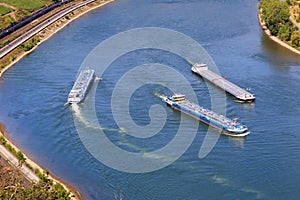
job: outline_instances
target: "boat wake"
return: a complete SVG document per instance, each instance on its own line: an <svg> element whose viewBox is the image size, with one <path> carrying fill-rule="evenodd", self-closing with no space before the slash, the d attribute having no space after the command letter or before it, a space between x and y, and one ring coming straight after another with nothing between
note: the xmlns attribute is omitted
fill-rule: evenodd
<svg viewBox="0 0 300 200"><path fill-rule="evenodd" d="M100 127L95 123L89 120L82 114L80 107L78 104L71 104L70 107L72 110L74 114L73 115L76 121L77 120L79 121L87 127L90 128L97 129L101 129L102 131L101 127Z"/></svg>
<svg viewBox="0 0 300 200"><path fill-rule="evenodd" d="M163 100L164 100L168 97L167 96L157 91L156 91L152 93L155 95L153 96L155 96Z"/></svg>
<svg viewBox="0 0 300 200"><path fill-rule="evenodd" d="M252 194L256 196L256 199L265 199L265 195L260 191L247 187L243 187L236 184L230 180L227 179L219 176L217 175L215 175L211 177L214 182L223 186L231 188L247 193Z"/></svg>
<svg viewBox="0 0 300 200"><path fill-rule="evenodd" d="M95 83L98 81L103 80L103 78L96 76L95 79Z"/></svg>
<svg viewBox="0 0 300 200"><path fill-rule="evenodd" d="M127 131L126 129L121 127L121 128L116 129L112 128L108 128L100 126L97 121L97 119L96 119L93 121L90 120L86 117L84 115L81 110L80 106L77 104L71 104L70 106L74 114L73 115L75 120L77 120L82 123L82 124L88 128L90 128L96 130L109 131L113 131L121 133L126 133Z"/></svg>

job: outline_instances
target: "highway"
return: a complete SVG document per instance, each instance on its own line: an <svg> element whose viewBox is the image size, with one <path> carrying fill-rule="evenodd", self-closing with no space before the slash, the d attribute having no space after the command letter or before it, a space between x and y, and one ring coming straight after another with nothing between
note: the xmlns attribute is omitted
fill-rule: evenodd
<svg viewBox="0 0 300 200"><path fill-rule="evenodd" d="M19 162L17 158L9 151L2 145L0 145L0 154L5 158L12 164L20 169L22 173L26 175L29 179L35 182L39 182L39 180L40 180L38 176L25 165L20 166L22 167L17 167L19 166Z"/></svg>
<svg viewBox="0 0 300 200"><path fill-rule="evenodd" d="M28 31L23 34L0 49L0 59L4 57L7 54L16 48L24 42L42 30L53 23L67 14L79 8L95 1L97 0L87 0L83 2L76 5L71 6L57 13L46 20L42 22Z"/></svg>

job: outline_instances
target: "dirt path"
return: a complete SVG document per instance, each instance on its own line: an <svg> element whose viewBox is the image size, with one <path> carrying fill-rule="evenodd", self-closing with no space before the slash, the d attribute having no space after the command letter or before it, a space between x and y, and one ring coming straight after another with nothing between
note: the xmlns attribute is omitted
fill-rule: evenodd
<svg viewBox="0 0 300 200"><path fill-rule="evenodd" d="M19 9L11 5L4 3L0 3L0 5L1 5L8 8L15 10Z"/></svg>

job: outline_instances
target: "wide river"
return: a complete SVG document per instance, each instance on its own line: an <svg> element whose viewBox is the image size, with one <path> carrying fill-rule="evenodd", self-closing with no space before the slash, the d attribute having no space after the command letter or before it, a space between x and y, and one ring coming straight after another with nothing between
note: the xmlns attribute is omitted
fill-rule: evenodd
<svg viewBox="0 0 300 200"><path fill-rule="evenodd" d="M85 15L65 28L20 61L0 79L0 121L5 124L10 138L34 160L56 175L77 188L85 199L114 199L114 194L122 194L125 199L269 199L297 199L300 195L299 185L300 181L300 86L300 57L272 42L262 33L257 20L257 0L150 0L146 1L134 0L120 0ZM227 116L231 118L237 117L250 128L251 134L244 139L237 139L221 136L210 154L202 159L197 156L208 127L199 123L198 132L191 146L177 161L162 169L147 173L128 173L116 170L106 166L92 156L85 148L80 139L75 127L71 108L63 106L81 64L90 51L102 41L113 35L123 31L143 27L159 27L171 29L188 35L202 45L214 60L222 76L245 88L250 88L257 98L255 104L243 104L235 102L229 95L226 99ZM148 110L152 104L159 104L165 108L169 122L160 134L154 137L135 140L132 136L126 136L126 131L120 131L112 118L110 106L110 97L116 83L125 72L135 66L147 63L160 63L168 65L179 71L190 82L198 97L199 104L210 107L210 100L206 86L202 79L192 74L188 63L183 59L173 54L149 49L129 53L115 61L105 73L97 89L96 109L98 118L111 141L127 151L138 152L151 151L164 146L172 139L178 128L179 114L166 107L155 94L162 86L150 84L137 90L130 104L130 114L137 125L144 126L150 122ZM99 152L106 150L99 146Z"/></svg>

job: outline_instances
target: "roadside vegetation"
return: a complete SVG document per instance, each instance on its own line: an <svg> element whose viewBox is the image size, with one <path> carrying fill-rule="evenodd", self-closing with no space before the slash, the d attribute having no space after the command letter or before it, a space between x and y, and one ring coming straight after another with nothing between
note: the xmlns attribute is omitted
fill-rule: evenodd
<svg viewBox="0 0 300 200"><path fill-rule="evenodd" d="M277 37L288 44L299 50L300 50L300 34L298 28L292 23L291 18L296 17L300 22L300 1L292 0L280 1L282 0L261 0L259 6L262 20L264 21L271 34L272 35ZM292 16L290 15L292 11Z"/></svg>
<svg viewBox="0 0 300 200"><path fill-rule="evenodd" d="M17 170L7 166L5 166L0 162L0 199L5 200L47 200L70 200L69 194L65 190L60 184L54 184L51 182L40 181L39 183L33 184L28 184L21 173Z"/></svg>
<svg viewBox="0 0 300 200"><path fill-rule="evenodd" d="M3 145L12 153L18 158L20 167L24 164L36 174L41 180L37 183L32 183L28 184L28 181L20 171L10 166L4 165L3 162L0 162L0 199L7 200L33 200L31 199L40 200L58 200L70 200L70 193L66 191L62 185L58 183L53 183L53 181L48 178L49 173L48 171L42 172L38 169L35 169L27 163L25 157L21 151L16 151L6 140L3 136L0 136L0 145Z"/></svg>
<svg viewBox="0 0 300 200"><path fill-rule="evenodd" d="M59 0L0 0L1 5L0 8L0 30L2 30L19 21L30 15L34 12L43 7L51 4L58 1Z"/></svg>
<svg viewBox="0 0 300 200"><path fill-rule="evenodd" d="M29 51L36 45L40 42L40 40L38 36L33 36L35 37L31 38L32 39L20 45L22 49L26 52L27 51Z"/></svg>

